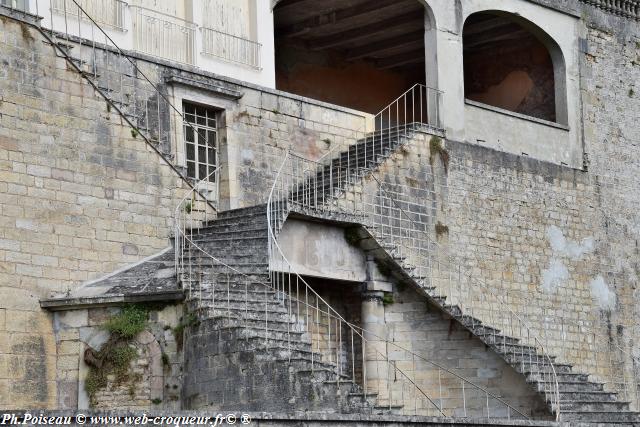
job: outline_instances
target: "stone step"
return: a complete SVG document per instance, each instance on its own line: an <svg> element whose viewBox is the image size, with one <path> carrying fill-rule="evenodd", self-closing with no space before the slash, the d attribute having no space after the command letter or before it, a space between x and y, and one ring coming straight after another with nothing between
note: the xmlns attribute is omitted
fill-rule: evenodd
<svg viewBox="0 0 640 427"><path fill-rule="evenodd" d="M267 226L265 221L264 227L250 227L233 230L222 231L212 227L203 228L199 229L197 234L193 234L194 241L207 241L210 239L234 239L239 237L250 238L262 237L267 238Z"/></svg>
<svg viewBox="0 0 640 427"><path fill-rule="evenodd" d="M230 210L220 211L217 216L218 220L222 220L232 218L241 218L243 217L263 214L266 215L266 204L261 204L248 207L232 209Z"/></svg>
<svg viewBox="0 0 640 427"><path fill-rule="evenodd" d="M203 301L203 305L197 307L202 315L206 315L208 319L225 318L238 318L244 321L253 321L263 325L266 323L276 323L285 325L285 329L288 324L290 329L296 324L293 316L289 316L286 312L273 311L255 310L228 310L222 310L216 307L210 307L204 299Z"/></svg>
<svg viewBox="0 0 640 427"><path fill-rule="evenodd" d="M203 300L202 307L217 311L221 313L225 313L230 312L235 313L239 316L243 316L248 315L253 318L257 315L261 314L264 318L265 310L269 315L274 314L288 315L287 307L286 308L274 301L249 303L246 304L243 302L227 300L226 295L219 295L214 301L210 298L202 298ZM291 313L292 320L295 316L294 313Z"/></svg>
<svg viewBox="0 0 640 427"><path fill-rule="evenodd" d="M559 393L560 397L560 401L578 401L587 402L585 401L594 402L616 402L616 394L608 392L600 391L581 391L571 392L560 390Z"/></svg>
<svg viewBox="0 0 640 427"><path fill-rule="evenodd" d="M558 384L559 390L566 392L578 392L605 391L602 383L576 381L572 382L568 381L559 381ZM538 383L541 390L545 387L544 383Z"/></svg>
<svg viewBox="0 0 640 427"><path fill-rule="evenodd" d="M311 344L310 334L302 327L285 331L281 331L271 330L265 331L264 326L260 327L240 325L228 325L227 322L220 322L216 324L216 329L221 331L228 330L234 331L243 339L250 337L260 339L272 338L285 341L288 339Z"/></svg>
<svg viewBox="0 0 640 427"><path fill-rule="evenodd" d="M629 412L629 402L605 402L583 401L577 401L561 400L560 405L561 411L592 411L625 412Z"/></svg>
<svg viewBox="0 0 640 427"><path fill-rule="evenodd" d="M572 372L572 365L556 363L553 364L553 368L552 370L548 364L539 365L520 362L512 366L521 373L528 375L537 375L540 373L544 375L555 372L558 380L581 381L588 381L588 375Z"/></svg>
<svg viewBox="0 0 640 427"><path fill-rule="evenodd" d="M282 332L286 333L292 330L300 332L303 332L303 326L294 324L290 322L269 318L268 317L266 323L264 319L259 320L253 319L246 319L235 316L230 317L213 313L210 317L205 317L202 321L208 321L227 326L234 326L243 327L245 326L258 329L263 329L267 332L271 331Z"/></svg>
<svg viewBox="0 0 640 427"><path fill-rule="evenodd" d="M234 251L237 253L229 253L219 250L214 253L210 253L210 255L214 256L219 262L231 265L235 263L244 264L254 263L259 264L268 264L268 254L266 250L253 252L251 251ZM185 252L185 261L189 256L193 259L197 259L197 257L207 257L207 255L195 248L191 248L189 252Z"/></svg>
<svg viewBox="0 0 640 427"><path fill-rule="evenodd" d="M201 272L201 275L194 264L191 273L192 277L187 277L189 274L188 265L183 273L184 278L183 283L188 284L190 283L196 287L200 282L222 281L221 275L224 274L224 282L227 282L227 275L229 283L235 283L239 285L246 283L261 283L268 284L270 279L268 273L257 272L247 273L229 272L228 268L223 271L211 271L213 268ZM221 270L225 266L220 266ZM221 279L218 281L219 275Z"/></svg>
<svg viewBox="0 0 640 427"><path fill-rule="evenodd" d="M192 241L200 246L201 243L207 244L208 247L216 246L216 243L224 245L228 245L234 247L244 247L242 245L246 245L246 247L258 244L266 244L268 239L266 233L263 234L250 236L239 236L223 238L218 238L214 236L200 236L197 238L192 239Z"/></svg>
<svg viewBox="0 0 640 427"><path fill-rule="evenodd" d="M503 334L497 334L490 332L485 332L479 331L481 332L475 333L482 341L491 346L499 347L504 341L508 344L512 344L514 345L519 343L519 339L502 335Z"/></svg>
<svg viewBox="0 0 640 427"><path fill-rule="evenodd" d="M498 350L496 350L503 358L507 362L512 365L529 366L540 366L554 364L555 367L555 361L553 356L548 358L537 353L531 353L517 354L509 353L505 354Z"/></svg>
<svg viewBox="0 0 640 427"><path fill-rule="evenodd" d="M191 267L192 271L201 272L206 277L211 278L216 277L218 282L226 281L226 274L267 274L269 266L267 263L242 263L238 262L229 264L223 263L207 257L203 257L201 258L191 259L190 264L186 259L185 262L186 268Z"/></svg>
<svg viewBox="0 0 640 427"><path fill-rule="evenodd" d="M259 349L279 350L284 350L292 352L301 352L307 354L311 357L312 352L315 363L322 362L322 354L316 351L312 351L310 342L298 341L291 339L281 339L266 337L246 337L233 343L234 348L238 348L242 351L253 351Z"/></svg>
<svg viewBox="0 0 640 427"><path fill-rule="evenodd" d="M606 423L606 425L611 425L617 423L634 423L631 425L637 425L640 421L639 413L627 411L614 412L608 411L562 411L561 416L563 421L581 421L591 423Z"/></svg>
<svg viewBox="0 0 640 427"><path fill-rule="evenodd" d="M267 224L266 215L261 216L257 214L249 218L248 216L246 220L239 219L233 220L235 219L209 221L206 226L194 230L194 234L213 234L223 232L229 232L244 231L248 229L262 229L267 230Z"/></svg>

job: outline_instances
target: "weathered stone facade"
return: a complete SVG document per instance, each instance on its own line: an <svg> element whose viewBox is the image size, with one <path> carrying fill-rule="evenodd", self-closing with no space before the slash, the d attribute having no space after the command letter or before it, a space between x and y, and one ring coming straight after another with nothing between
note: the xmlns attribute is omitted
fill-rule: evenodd
<svg viewBox="0 0 640 427"><path fill-rule="evenodd" d="M558 7L581 12L586 31L579 43L582 146L586 166L580 169L481 147L472 141L445 140L449 160L446 165L429 152L430 137L420 135L375 171L379 180L420 190L412 193L443 259L452 256L450 267L481 279L548 344L547 351L616 391L630 390L621 381L638 381L636 365L640 352L639 236L640 132L636 122L640 106L640 32L637 22L576 2L558 2ZM0 190L0 406L7 408L75 409L81 406L83 365L81 354L101 333L100 327L111 308L81 308L58 315L41 310L38 300L73 292L82 283L113 272L169 246L173 211L188 185L178 173L185 167L181 118L167 112L168 128L159 140L169 165L123 122L120 116L62 59L31 24L0 16ZM353 143L369 118L366 114L227 79L138 55L137 60L178 106L185 100L225 109L221 145L220 207L226 210L265 203L274 175L287 148L315 160ZM384 309L390 338L436 359L452 359L469 377L530 403L533 398L520 376L478 341L444 333L448 319L428 316L425 301L403 303L419 297L396 288L397 300ZM189 397L182 395L182 355L170 329L180 324L176 307L152 315L153 327L141 338L137 368L145 381L130 409L151 408L157 398L162 409L181 409ZM130 397L128 388L114 389L98 396L101 407L122 407ZM158 396L158 351L168 355L169 366L162 366L163 395ZM149 93L137 93L134 78L130 91L134 98L149 99ZM210 87L241 93L241 97L222 96ZM433 337L422 340L421 329L432 331ZM224 361L237 368L234 354ZM436 231L436 224L446 227L447 233ZM404 362L402 354L393 354L394 360ZM626 397L637 404L638 394ZM432 350L438 345L447 356Z"/></svg>

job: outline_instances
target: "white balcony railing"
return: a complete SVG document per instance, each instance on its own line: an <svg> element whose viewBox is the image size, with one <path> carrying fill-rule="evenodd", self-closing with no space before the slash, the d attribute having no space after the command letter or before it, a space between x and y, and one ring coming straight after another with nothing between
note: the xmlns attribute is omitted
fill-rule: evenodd
<svg viewBox="0 0 640 427"><path fill-rule="evenodd" d="M130 6L131 14L134 50L154 56L164 58L191 65L196 65L196 32L197 24L148 9L136 6Z"/></svg>
<svg viewBox="0 0 640 427"><path fill-rule="evenodd" d="M209 55L229 61L260 69L260 56L261 44L254 41L209 28L201 28L203 54Z"/></svg>
<svg viewBox="0 0 640 427"><path fill-rule="evenodd" d="M51 8L54 13L61 15L65 15L71 18L81 16L83 20L88 20L87 15L92 17L97 24L119 30L125 31L125 19L124 19L127 3L120 0L76 0L77 4L73 0L51 0ZM79 11L77 3L85 12L84 14Z"/></svg>

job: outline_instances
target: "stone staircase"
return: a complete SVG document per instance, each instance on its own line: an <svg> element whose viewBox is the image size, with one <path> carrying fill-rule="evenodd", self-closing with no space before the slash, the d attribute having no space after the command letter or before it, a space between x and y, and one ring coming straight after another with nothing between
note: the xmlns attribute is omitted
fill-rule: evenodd
<svg viewBox="0 0 640 427"><path fill-rule="evenodd" d="M223 212L213 221L193 233L193 241L200 249L190 247L184 256L189 257L195 284L183 279L183 288L193 290L187 304L198 320L192 327L185 344L186 372L196 373L185 380L186 407L192 409L208 409L277 412L313 411L370 414L390 414L389 407L376 407L377 395L369 393L365 395L361 387L345 375L337 375L335 361L325 361L325 355L312 347L308 329L289 314L282 298L269 284L267 238L266 205ZM221 263L205 255L202 250L214 255ZM225 381L233 382L233 386L218 386ZM211 369L213 363L218 369Z"/></svg>
<svg viewBox="0 0 640 427"><path fill-rule="evenodd" d="M306 182L299 184L291 193L292 200L303 203L308 206L321 205L337 195L335 189L344 189L352 182L358 179L359 174L363 168L373 168L377 165L381 164L402 145L409 142L418 132L433 132L432 127L419 123L409 123L409 124L369 133L364 137L358 140L345 151L341 153L317 171L316 175Z"/></svg>
<svg viewBox="0 0 640 427"><path fill-rule="evenodd" d="M574 372L572 365L555 362L555 357L549 357L551 363L533 347L521 343L519 338L505 335L499 330L483 324L482 320L463 314L459 306L447 304L446 297L438 294L435 288L430 286L426 277L417 276L415 267L409 264L405 258L395 255L397 247L367 233L374 246L379 247L389 268L422 291L425 296L496 352L511 366L525 377L535 390L540 393L551 407L551 402L545 397L545 389L549 390L553 384L548 384L552 364L556 374L559 390L561 419L575 425L640 425L640 413L630 410L630 403L621 401L616 393L605 391L603 384L589 380L588 374ZM297 194L315 194L324 196L316 198L327 203L349 191L348 186L360 177L355 169L365 167L371 172L403 144L408 142L414 134L422 129L417 125L412 125L409 133L402 133L397 129L382 133L382 145L378 138L368 137L341 154L319 172L316 180L305 185L315 185L315 188L296 188L292 193L291 198L294 202L303 200L297 198ZM334 189L337 181L342 190L329 195L332 182ZM317 217L323 217L322 209L318 209ZM357 157L355 153L368 153ZM304 214L309 215L310 211L306 208Z"/></svg>

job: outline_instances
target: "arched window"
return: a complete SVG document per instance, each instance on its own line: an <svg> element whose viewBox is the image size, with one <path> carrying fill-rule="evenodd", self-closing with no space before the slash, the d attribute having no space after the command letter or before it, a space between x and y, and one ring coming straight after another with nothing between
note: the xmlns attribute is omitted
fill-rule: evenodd
<svg viewBox="0 0 640 427"><path fill-rule="evenodd" d="M367 112L376 113L393 99L416 83L425 83L425 69L432 69L425 62L425 56L430 60L435 54L425 53L425 31L432 27L429 14L425 12L425 6L420 0L333 0L329 1L307 0L280 0L274 8L276 87L281 90ZM435 48L435 44L427 37L427 48Z"/></svg>
<svg viewBox="0 0 640 427"><path fill-rule="evenodd" d="M486 11L472 14L466 19L463 30L464 76L465 99L533 117L563 124L567 123L565 68L562 52L556 42L537 26L522 18L512 14L496 11Z"/></svg>

